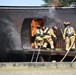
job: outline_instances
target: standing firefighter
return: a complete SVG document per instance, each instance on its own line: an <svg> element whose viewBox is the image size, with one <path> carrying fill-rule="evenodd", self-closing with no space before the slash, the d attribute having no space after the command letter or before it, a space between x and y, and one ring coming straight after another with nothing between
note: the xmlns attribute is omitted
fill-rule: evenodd
<svg viewBox="0 0 76 75"><path fill-rule="evenodd" d="M64 28L63 39L65 40L66 44L66 49L68 52L69 48L71 49L70 50L75 50L75 32L74 28L70 26L72 24L69 22L64 22L65 30ZM70 47L71 46L71 48Z"/></svg>
<svg viewBox="0 0 76 75"><path fill-rule="evenodd" d="M43 43L43 37L42 39L43 35L43 30L42 30L40 25L38 25L36 30L35 35L36 36L35 39L34 44L35 42L35 48L37 48L41 47L41 46Z"/></svg>
<svg viewBox="0 0 76 75"><path fill-rule="evenodd" d="M49 43L52 50L54 50L55 49L54 44L54 40L53 42L52 36L56 39L57 39L56 34L55 36L54 31L57 27L56 26L52 26L52 28L45 28L44 31L44 38L43 36L44 40L44 43L43 48L46 49L48 44Z"/></svg>

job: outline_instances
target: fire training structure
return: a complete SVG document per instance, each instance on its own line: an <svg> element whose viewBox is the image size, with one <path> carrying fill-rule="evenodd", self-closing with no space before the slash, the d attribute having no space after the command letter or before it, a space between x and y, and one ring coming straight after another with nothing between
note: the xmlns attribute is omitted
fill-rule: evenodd
<svg viewBox="0 0 76 75"><path fill-rule="evenodd" d="M15 6L0 6L0 59L3 61L11 61L10 59L13 57L12 61L14 61L14 59L16 60L16 58L17 57L13 58L14 57L14 54L16 57L19 53L19 57L21 58L21 61L31 61L31 58L34 62L36 59L37 54L39 51L39 56L37 56L41 58L36 61L50 61L54 60L59 61L65 56L64 60L62 61L72 61L72 60L76 54L76 51L72 52L74 51L69 51L65 57L66 51L62 51L65 49L65 43L62 37L62 34L60 30L61 28L63 32L64 27L63 24L66 21L70 21L72 26L75 28L76 28L76 8L54 8L50 7L34 6L20 6L22 7L18 6L19 7ZM44 25L48 27L50 27L55 24L59 29L56 33L58 40L57 38L56 45L56 49L55 51L47 50L39 50L34 48L34 33L36 29L36 27L38 24L42 26L44 26ZM34 59L34 61L32 58L33 52L35 56ZM20 59L17 60L18 61L20 61ZM20 56L21 54L21 57ZM7 60L4 60L5 59Z"/></svg>

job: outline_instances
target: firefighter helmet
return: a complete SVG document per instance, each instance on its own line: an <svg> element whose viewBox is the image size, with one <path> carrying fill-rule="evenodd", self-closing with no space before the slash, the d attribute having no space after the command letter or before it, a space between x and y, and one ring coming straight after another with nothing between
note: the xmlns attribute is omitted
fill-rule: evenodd
<svg viewBox="0 0 76 75"><path fill-rule="evenodd" d="M69 22L64 22L64 26L68 26L72 23Z"/></svg>
<svg viewBox="0 0 76 75"><path fill-rule="evenodd" d="M51 27L55 30L57 30L59 28L55 25L54 25Z"/></svg>

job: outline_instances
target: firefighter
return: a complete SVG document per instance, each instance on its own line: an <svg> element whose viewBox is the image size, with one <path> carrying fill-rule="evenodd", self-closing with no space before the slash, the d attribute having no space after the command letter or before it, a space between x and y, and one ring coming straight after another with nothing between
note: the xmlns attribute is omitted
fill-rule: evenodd
<svg viewBox="0 0 76 75"><path fill-rule="evenodd" d="M46 49L48 44L49 43L52 50L54 50L55 49L54 44L54 40L53 42L52 35L56 40L57 38L55 34L54 35L54 30L58 28L55 26L50 27L52 28L45 27L44 31L44 35L43 40L44 38L44 43L43 48Z"/></svg>
<svg viewBox="0 0 76 75"><path fill-rule="evenodd" d="M35 39L34 44L35 42L35 48L40 48L43 44L43 37L42 39L43 35L43 31L40 25L37 25L37 30L36 28L35 37L36 35Z"/></svg>
<svg viewBox="0 0 76 75"><path fill-rule="evenodd" d="M65 39L66 45L66 51L70 49L69 48L71 49L69 50L75 50L75 32L74 28L70 26L72 24L69 22L64 22L64 27L65 25L63 36L64 41ZM70 48L71 45L73 47Z"/></svg>

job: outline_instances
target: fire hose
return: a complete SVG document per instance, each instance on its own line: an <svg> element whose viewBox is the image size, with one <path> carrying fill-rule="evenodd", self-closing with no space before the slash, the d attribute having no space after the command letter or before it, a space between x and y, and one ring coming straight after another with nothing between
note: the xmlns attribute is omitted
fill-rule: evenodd
<svg viewBox="0 0 76 75"><path fill-rule="evenodd" d="M74 62L76 58L76 54L75 56L71 62ZM75 36L76 38L76 33Z"/></svg>
<svg viewBox="0 0 76 75"><path fill-rule="evenodd" d="M41 49L41 45L40 47L37 54L36 61L37 62Z"/></svg>
<svg viewBox="0 0 76 75"><path fill-rule="evenodd" d="M40 49L39 47L36 59L36 63L37 62L40 52L41 47ZM31 61L32 63L34 58L35 52L34 50Z"/></svg>
<svg viewBox="0 0 76 75"><path fill-rule="evenodd" d="M66 57L68 54L74 43L75 42L73 42L66 53L62 59L61 58L60 62L64 62L63 61Z"/></svg>
<svg viewBox="0 0 76 75"><path fill-rule="evenodd" d="M76 58L76 56L75 56L71 62L74 62Z"/></svg>
<svg viewBox="0 0 76 75"><path fill-rule="evenodd" d="M64 56L60 61L61 62L63 62L64 58L65 59L73 45L75 41L70 45L70 46L68 50ZM62 29L60 29L62 34L63 36L63 33ZM72 60L74 61L76 57Z"/></svg>
<svg viewBox="0 0 76 75"><path fill-rule="evenodd" d="M33 61L35 53L35 51L34 51L31 59L31 63Z"/></svg>
<svg viewBox="0 0 76 75"><path fill-rule="evenodd" d="M40 49L39 47L38 52L36 57L36 61L37 63L38 59L41 49L42 42L40 42ZM35 54L36 51L34 51L31 59L31 63L33 61Z"/></svg>
<svg viewBox="0 0 76 75"><path fill-rule="evenodd" d="M41 45L40 48L39 47L38 51L36 59L36 63L37 61L40 53ZM31 59L31 62L33 62L34 56L36 51L34 51Z"/></svg>
<svg viewBox="0 0 76 75"><path fill-rule="evenodd" d="M76 58L76 56L75 56L71 62L74 62Z"/></svg>

